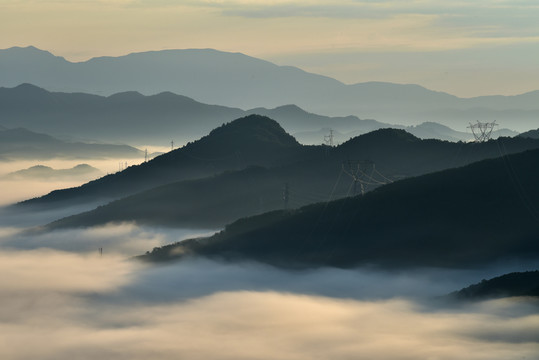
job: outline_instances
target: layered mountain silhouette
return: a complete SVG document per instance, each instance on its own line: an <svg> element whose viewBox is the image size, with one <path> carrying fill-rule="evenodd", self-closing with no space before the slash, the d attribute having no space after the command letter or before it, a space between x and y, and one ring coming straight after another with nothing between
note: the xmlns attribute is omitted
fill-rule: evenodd
<svg viewBox="0 0 539 360"><path fill-rule="evenodd" d="M535 127L539 112L539 90L516 96L486 96L467 99L429 90L417 85L408 85L374 82L346 85L334 79L306 72L294 67L280 66L238 53L229 53L208 49L170 50L136 53L118 57L101 57L78 63L74 63L33 47L0 49L0 86L11 87L24 83L31 83L52 91L87 92L102 95L109 95L120 92L135 91L148 95L169 91L191 97L202 102L242 108L275 107L292 103L311 112L333 116L345 116L351 114L388 123L417 124L427 121L435 121L462 131L469 122L497 120L504 127L523 132Z"/></svg>
<svg viewBox="0 0 539 360"><path fill-rule="evenodd" d="M479 283L471 285L465 288L450 294L449 297L460 300L466 300L470 301L520 296L528 296L539 297L539 271L528 271L526 272L516 272L503 275L487 280L483 280Z"/></svg>
<svg viewBox="0 0 539 360"><path fill-rule="evenodd" d="M189 98L169 93L162 93L151 96L144 96L136 92L128 92L115 94L108 97L79 93L52 93L28 83L12 88L0 88L0 123L9 127L24 127L35 131L109 141L122 141L164 145L172 139L178 142L200 137L225 121L229 121L244 115L243 110L202 104Z"/></svg>
<svg viewBox="0 0 539 360"><path fill-rule="evenodd" d="M74 142L65 141L58 139L46 134L33 132L24 128L18 128L10 129L4 128L0 130L0 160L21 160L25 159L42 160L56 158L88 159L103 158L139 158L144 157L144 153L136 148L126 145L121 145L94 143Z"/></svg>
<svg viewBox="0 0 539 360"><path fill-rule="evenodd" d="M78 179L83 178L87 180L90 178L101 176L102 172L98 169L87 164L80 164L68 169L54 169L48 166L40 165L36 165L26 169L24 169L9 173L1 178L0 179L9 180L21 180L25 179L42 180L59 180Z"/></svg>
<svg viewBox="0 0 539 360"><path fill-rule="evenodd" d="M463 165L486 158L492 158L529 149L539 148L539 141L525 138L503 138L484 143L455 143L436 140L422 140L400 129L381 129L355 138L337 147L300 145L275 122L267 117L253 115L232 122L212 131L207 137L142 165L132 167L119 174L111 175L78 188L55 191L43 197L24 202L18 206L40 205L46 207L93 201L101 196L103 201L132 195L86 213L72 216L49 225L49 229L66 227L91 226L110 222L133 221L143 224L156 224L169 226L215 228L220 227L238 218L286 207L296 208L304 205L343 197L364 191L369 191L385 183L399 179ZM361 180L354 185L352 176Z"/></svg>
<svg viewBox="0 0 539 360"><path fill-rule="evenodd" d="M456 142L457 141L471 141L475 139L471 132L464 132L456 131L446 126L433 122L426 122L413 126L391 125L385 126L397 129L402 129L415 136L422 139L436 139ZM328 139L331 130L332 131L334 143L342 143L352 138L368 132L382 128L378 122L373 121L370 125L367 120L363 120L363 126L359 129L347 132L337 131L335 129L326 127L318 130L298 132L293 134L302 144L319 144L321 139ZM518 132L513 131L506 129L500 129L492 132L491 138L495 139L501 136L505 137L518 135Z"/></svg>
<svg viewBox="0 0 539 360"><path fill-rule="evenodd" d="M104 201L114 199L175 181L202 178L215 175L227 170L238 170L250 165L270 166L280 166L296 162L300 159L304 159L310 148L301 145L273 120L255 114L236 120L213 130L206 136L179 149L166 153L140 165L129 167L121 172L109 175L76 188L55 191L43 197L24 202L20 205L35 205L40 204L46 206L56 205L61 206L70 203L93 202L100 199Z"/></svg>
<svg viewBox="0 0 539 360"><path fill-rule="evenodd" d="M4 125L25 127L34 130L80 137L103 139L110 141L122 141L149 144L161 144L173 137L177 142L186 142L202 136L222 123L250 114L264 115L276 120L287 131L294 134L300 142L307 144L321 144L331 129L335 130L335 142L342 142L356 136L375 130L388 127L405 129L420 138L436 138L449 141L472 140L474 136L469 132L459 132L440 124L428 122L415 126L392 125L372 120L363 120L354 116L338 117L328 117L307 112L295 105L285 105L272 109L258 108L245 111L238 108L202 104L184 96L166 93L150 96L144 96L136 92L119 93L106 97L80 93L75 94L50 92L29 84L25 84L12 88L0 88L0 120ZM505 129L494 131L491 137L512 136L518 134Z"/></svg>
<svg viewBox="0 0 539 360"><path fill-rule="evenodd" d="M539 162L539 149L482 161L467 166L403 180L384 186L362 196L307 206L293 211L277 211L239 220L227 226L225 230L209 238L189 240L156 249L141 258L151 261L162 261L192 256L205 256L229 259L244 259L261 261L280 266L327 266L348 267L371 264L389 267L410 266L446 266L451 267L474 266L490 262L518 258L533 258L539 256L539 244L537 238L539 231L539 167L533 165Z"/></svg>

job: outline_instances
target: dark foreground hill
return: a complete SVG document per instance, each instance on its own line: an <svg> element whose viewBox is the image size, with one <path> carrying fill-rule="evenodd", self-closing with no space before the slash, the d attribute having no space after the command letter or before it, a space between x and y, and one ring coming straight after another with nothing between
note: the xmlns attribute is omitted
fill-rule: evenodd
<svg viewBox="0 0 539 360"><path fill-rule="evenodd" d="M326 266L349 267L365 264L375 264L385 266L445 266L450 267L473 266L489 262L518 257L539 257L539 165L539 149L500 158L486 160L463 167L403 180L381 187L363 196L338 200L329 203L312 205L291 211L278 211L240 220L229 225L221 232L209 238L190 240L156 249L141 258L150 261L161 261L182 258L186 255L255 260L281 266Z"/></svg>
<svg viewBox="0 0 539 360"><path fill-rule="evenodd" d="M529 271L525 272L516 272L497 277L487 280L483 280L479 283L467 287L458 291L451 293L449 297L460 300L479 300L518 296L528 296L539 297L539 271Z"/></svg>

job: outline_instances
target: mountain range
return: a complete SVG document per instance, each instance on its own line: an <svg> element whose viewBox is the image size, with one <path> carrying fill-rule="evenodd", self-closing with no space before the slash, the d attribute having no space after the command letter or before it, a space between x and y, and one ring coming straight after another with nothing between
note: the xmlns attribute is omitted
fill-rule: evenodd
<svg viewBox="0 0 539 360"><path fill-rule="evenodd" d="M88 179L93 177L95 178L101 176L102 172L98 169L87 164L80 164L68 169L54 169L48 166L40 165L36 165L29 168L12 172L0 178L6 180L21 180L25 179L46 180L56 180L79 179Z"/></svg>
<svg viewBox="0 0 539 360"><path fill-rule="evenodd" d="M432 91L417 85L370 82L348 85L331 78L306 72L294 67L277 65L239 53L230 53L209 49L167 50L138 53L117 57L101 57L75 63L34 47L21 48L14 47L0 51L0 86L12 87L25 83L31 83L52 91L85 92L102 95L111 95L118 92L135 91L148 95L169 91L187 96L201 102L247 109L261 107L271 108L293 103L310 112L331 116L344 116L352 114L364 119L375 119L381 122L414 125L427 121L435 121L463 132L468 124L477 120L485 122L497 121L503 127L522 132L536 127L539 116L539 90L515 96L486 96L471 98L461 98L445 93Z"/></svg>
<svg viewBox="0 0 539 360"><path fill-rule="evenodd" d="M347 132L342 132L328 127L313 131L305 131L297 132L293 134L301 143L314 145L320 143L323 138L327 144L329 141L330 131L333 136L333 141L335 144L342 143L352 138L362 134L382 128L389 128L402 129L415 136L422 139L436 139L456 142L459 141L474 141L474 135L470 132L463 132L454 130L446 126L433 122L425 122L418 125L407 126L397 125L388 125L383 127L377 122L370 127L366 124L369 120L364 120L364 125L358 130ZM507 129L501 129L492 131L491 138L495 139L501 136L508 137L520 135L518 133Z"/></svg>
<svg viewBox="0 0 539 360"><path fill-rule="evenodd" d="M13 128L9 129L4 127L0 129L0 160L43 160L55 158L80 159L113 158L125 158L129 159L136 158L140 159L144 157L144 152L127 145L121 145L97 143L74 142L61 140L46 134L34 132L24 128Z"/></svg>
<svg viewBox="0 0 539 360"><path fill-rule="evenodd" d="M210 105L197 102L187 97L166 92L150 96L144 96L136 92L119 93L106 97L81 93L66 93L50 92L31 84L23 84L13 88L0 88L0 123L5 126L26 128L64 137L130 142L145 144L162 145L173 139L178 143L184 143L202 136L221 124L246 115L257 114L268 116L278 121L286 131L295 135L300 142L307 144L320 144L329 133L329 129L334 129L335 142L342 142L358 135L382 128L401 128L421 138L436 138L450 141L473 140L471 132L459 132L437 123L429 122L414 126L393 125L372 120L363 120L354 116L338 117L328 117L307 112L294 105L285 105L273 109L257 108L245 111L238 108ZM492 137L517 135L517 133L502 129L494 132Z"/></svg>
<svg viewBox="0 0 539 360"><path fill-rule="evenodd" d="M45 196L20 203L16 207L29 209L70 205L99 200L104 204L114 198L118 200L89 212L62 219L49 225L48 229L97 225L109 222L134 221L145 224L187 227L218 228L238 218L282 208L288 205L292 208L371 190L385 183L404 178L464 165L480 160L531 149L539 148L539 140L524 138L502 138L483 143L458 143L436 140L422 140L400 129L382 129L356 137L336 147L301 145L272 119L258 115L250 115L219 127L203 138L148 162L102 178L76 188L57 190ZM354 183L352 176L356 176L358 182Z"/></svg>
<svg viewBox="0 0 539 360"><path fill-rule="evenodd" d="M155 249L140 258L150 261L165 261L193 256L204 256L222 259L255 260L286 267L324 266L351 267L362 265L372 265L388 267L472 267L505 260L530 259L539 256L537 237L539 233L539 188L539 167L530 165L539 162L539 149L481 161L466 166L402 180L378 188L362 196L311 205L294 210L281 210L239 220L229 225L222 231L208 238L193 239Z"/></svg>

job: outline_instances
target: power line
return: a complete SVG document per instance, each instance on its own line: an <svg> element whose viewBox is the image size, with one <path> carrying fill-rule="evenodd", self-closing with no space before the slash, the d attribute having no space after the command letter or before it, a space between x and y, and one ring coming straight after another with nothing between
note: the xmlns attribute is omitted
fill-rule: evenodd
<svg viewBox="0 0 539 360"><path fill-rule="evenodd" d="M375 163L369 160L347 160L342 162L342 171L351 177L353 182L353 196L357 195L358 191L358 184L361 191L361 195L365 195L366 187L370 185L373 186L384 185L393 181L386 177L376 170ZM374 177L376 173L379 178ZM369 175L367 170L371 170Z"/></svg>

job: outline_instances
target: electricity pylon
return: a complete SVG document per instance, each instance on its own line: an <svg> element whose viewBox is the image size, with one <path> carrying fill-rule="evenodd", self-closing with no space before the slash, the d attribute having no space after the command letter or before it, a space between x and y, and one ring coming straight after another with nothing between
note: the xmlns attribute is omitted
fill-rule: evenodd
<svg viewBox="0 0 539 360"><path fill-rule="evenodd" d="M330 146L331 147L335 146L334 145L334 133L333 129L329 129L329 135L325 135L324 138L324 140L325 144Z"/></svg>
<svg viewBox="0 0 539 360"><path fill-rule="evenodd" d="M489 123L482 123L478 121L476 122L478 123L474 124L470 123L470 126L466 127L471 129L472 133L474 136L476 142L485 142L489 140L491 136L494 127L497 126L496 121Z"/></svg>

